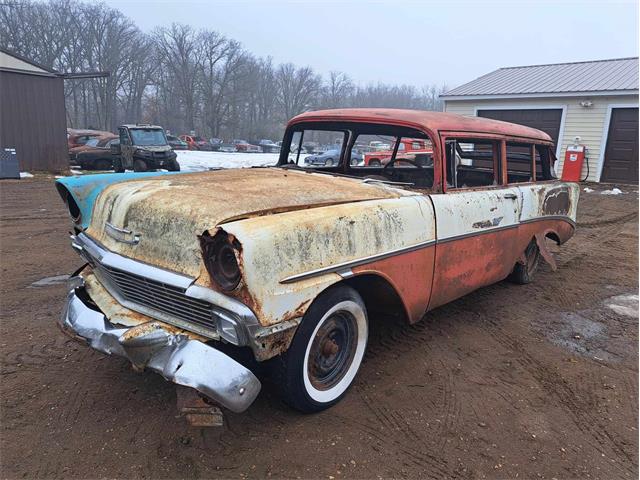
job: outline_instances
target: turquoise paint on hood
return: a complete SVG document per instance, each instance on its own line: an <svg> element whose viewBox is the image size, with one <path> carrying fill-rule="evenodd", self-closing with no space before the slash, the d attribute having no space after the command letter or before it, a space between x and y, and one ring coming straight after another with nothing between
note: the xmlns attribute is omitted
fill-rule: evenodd
<svg viewBox="0 0 640 480"><path fill-rule="evenodd" d="M148 177L171 174L192 173L192 172L132 172L128 173L111 173L88 175L66 177L56 180L55 184L58 191L63 200L67 203L66 196L68 191L78 206L81 214L80 221L77 225L82 229L86 229L90 224L92 213L94 203L100 192L110 185L116 183Z"/></svg>

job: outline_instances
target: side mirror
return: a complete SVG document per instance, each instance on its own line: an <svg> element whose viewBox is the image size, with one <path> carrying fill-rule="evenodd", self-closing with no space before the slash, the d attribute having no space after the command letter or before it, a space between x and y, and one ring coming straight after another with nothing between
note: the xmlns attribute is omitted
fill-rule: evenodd
<svg viewBox="0 0 640 480"><path fill-rule="evenodd" d="M121 153L121 148L120 144L114 144L110 145L110 153L113 155L120 155Z"/></svg>

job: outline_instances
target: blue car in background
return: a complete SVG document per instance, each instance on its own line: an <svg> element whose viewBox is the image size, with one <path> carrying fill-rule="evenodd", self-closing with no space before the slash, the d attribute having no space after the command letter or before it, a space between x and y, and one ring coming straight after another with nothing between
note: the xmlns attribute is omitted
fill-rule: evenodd
<svg viewBox="0 0 640 480"><path fill-rule="evenodd" d="M319 154L307 156L304 161L306 165L321 166L334 166L339 163L341 149L331 149ZM351 151L351 165L358 165L363 159L362 154L356 151Z"/></svg>

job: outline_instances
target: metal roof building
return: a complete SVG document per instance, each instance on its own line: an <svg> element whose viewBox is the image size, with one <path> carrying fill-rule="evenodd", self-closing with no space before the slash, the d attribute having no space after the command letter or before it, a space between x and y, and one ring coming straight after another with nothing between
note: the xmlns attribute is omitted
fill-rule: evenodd
<svg viewBox="0 0 640 480"><path fill-rule="evenodd" d="M558 174L562 169L566 147L574 143L575 137L580 137L580 143L587 145L588 159L583 169L583 178L593 181L603 181L615 183L638 183L638 118L639 62L637 57L629 58L501 68L455 88L442 95L445 105L445 111L472 116L480 116L518 123L543 130L557 142Z"/></svg>
<svg viewBox="0 0 640 480"><path fill-rule="evenodd" d="M60 172L68 169L68 161L66 131L66 116L63 79L58 73L12 52L0 49L0 149L16 149L20 169L24 171L39 171Z"/></svg>

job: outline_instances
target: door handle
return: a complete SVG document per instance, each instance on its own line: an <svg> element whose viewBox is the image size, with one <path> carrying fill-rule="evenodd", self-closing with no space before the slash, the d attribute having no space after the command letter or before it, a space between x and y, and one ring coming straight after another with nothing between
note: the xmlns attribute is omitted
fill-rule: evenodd
<svg viewBox="0 0 640 480"><path fill-rule="evenodd" d="M503 198L508 199L512 199L514 200L518 198L516 194L512 193L506 193L508 194L504 194Z"/></svg>

